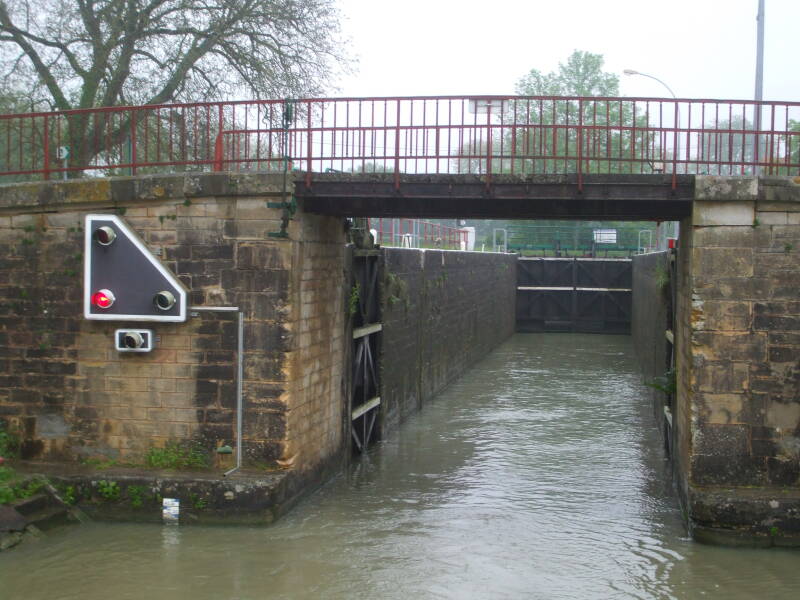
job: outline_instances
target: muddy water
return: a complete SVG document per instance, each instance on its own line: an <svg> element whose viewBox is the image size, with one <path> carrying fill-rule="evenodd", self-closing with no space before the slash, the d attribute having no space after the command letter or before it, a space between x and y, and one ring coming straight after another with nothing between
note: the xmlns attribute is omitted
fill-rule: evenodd
<svg viewBox="0 0 800 600"><path fill-rule="evenodd" d="M726 549L696 544L687 539L648 408L641 401L645 391L636 372L629 337L518 334L373 451L274 526L261 528L89 524L0 556L0 599L169 599L352 598L579 598L800 598L800 553L795 551Z"/></svg>

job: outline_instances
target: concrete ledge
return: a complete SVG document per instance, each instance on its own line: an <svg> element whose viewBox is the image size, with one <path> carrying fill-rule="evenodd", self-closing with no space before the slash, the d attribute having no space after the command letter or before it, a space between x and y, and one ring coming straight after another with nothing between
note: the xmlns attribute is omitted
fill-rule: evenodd
<svg viewBox="0 0 800 600"><path fill-rule="evenodd" d="M794 488L703 488L689 486L689 525L693 538L700 542L733 546L764 547L776 546L791 547L800 547L800 489Z"/></svg>
<svg viewBox="0 0 800 600"><path fill-rule="evenodd" d="M759 200L766 202L795 203L800 203L800 176L798 177L761 177L759 180Z"/></svg>
<svg viewBox="0 0 800 600"><path fill-rule="evenodd" d="M162 522L162 497L181 499L180 524L217 524L268 525L288 512L297 502L317 489L343 468L344 458L341 452L335 454L330 460L314 469L301 472L289 471L269 472L243 469L225 477L218 471L159 471L131 468L115 468L100 470L69 464L28 462L14 465L19 471L44 475L63 496L70 486L77 506L92 519L110 521ZM119 495L116 499L104 496L100 482L114 483Z"/></svg>
<svg viewBox="0 0 800 600"><path fill-rule="evenodd" d="M22 184L16 183L0 185L0 214L51 212L68 208L72 210L92 210L137 204L160 203L171 200L182 201L193 198L258 195L262 196L281 196L283 188L283 175L271 173L247 174L216 172L193 172L180 174L49 181Z"/></svg>
<svg viewBox="0 0 800 600"><path fill-rule="evenodd" d="M727 202L736 201L753 201L758 198L759 186L758 178L743 176L724 176L696 175L694 181L695 186L694 195L694 200Z"/></svg>

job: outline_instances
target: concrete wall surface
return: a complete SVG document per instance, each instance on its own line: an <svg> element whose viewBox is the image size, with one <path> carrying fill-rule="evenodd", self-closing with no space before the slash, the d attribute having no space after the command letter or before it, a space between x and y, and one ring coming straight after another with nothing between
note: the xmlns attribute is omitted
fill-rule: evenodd
<svg viewBox="0 0 800 600"><path fill-rule="evenodd" d="M494 348L513 334L515 325L516 255L487 253L385 248L384 253L384 274L382 284L383 321L381 363L382 427L391 429L433 397Z"/></svg>
<svg viewBox="0 0 800 600"><path fill-rule="evenodd" d="M668 252L658 252L635 256L632 260L632 308L631 331L636 358L645 382L656 382L665 377L669 368L667 348L668 344L665 335L668 326L668 313L670 302L670 285L668 280L670 272ZM664 431L664 409L667 399L663 391L650 387L648 392L653 405L655 419L660 430Z"/></svg>

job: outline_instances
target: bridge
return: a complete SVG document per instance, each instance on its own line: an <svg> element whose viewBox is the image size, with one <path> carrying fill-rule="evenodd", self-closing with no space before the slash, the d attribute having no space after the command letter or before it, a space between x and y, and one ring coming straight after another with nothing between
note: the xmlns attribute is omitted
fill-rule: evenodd
<svg viewBox="0 0 800 600"><path fill-rule="evenodd" d="M210 451L222 444L240 443L242 464L280 466L280 506L334 469L352 445L360 446L396 424L513 331L516 282L514 256L436 251L417 254L346 248L341 216L680 219L680 247L642 270L646 300L634 300L634 320L656 331L640 348L658 369L670 366L653 348L669 346L675 369L674 389L658 411L674 458L678 484L695 534L737 541L744 534L766 543L795 543L800 536L800 491L798 355L797 250L800 246L800 107L799 103L635 98L520 98L494 97L345 99L185 104L0 116L0 180L0 240L5 258L0 273L10 374L0 397L1 414L19 425L29 458L75 461L85 452L132 457L168 440L196 440ZM159 347L151 354L121 356L107 348L113 325L82 320L79 266L86 212L120 214L186 286L196 315L184 323L159 326ZM671 322L653 316L667 295L654 274L660 269L670 272ZM215 307L240 311L240 350L234 321L207 311ZM241 409L231 400L241 384Z"/></svg>
<svg viewBox="0 0 800 600"><path fill-rule="evenodd" d="M334 215L426 217L628 219L678 220L688 215L694 174L725 175L800 175L800 103L647 98L485 96L315 99L178 104L110 108L0 116L0 181L88 176L131 175L176 171L289 172L298 180L295 192L309 212Z"/></svg>

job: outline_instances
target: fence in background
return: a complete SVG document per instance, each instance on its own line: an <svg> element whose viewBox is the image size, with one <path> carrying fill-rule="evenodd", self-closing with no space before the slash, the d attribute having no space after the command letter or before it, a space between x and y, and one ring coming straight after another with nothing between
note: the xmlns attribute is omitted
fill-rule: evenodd
<svg viewBox="0 0 800 600"><path fill-rule="evenodd" d="M375 234L375 242L381 245L399 247L468 250L469 231L462 229L424 220L397 218L370 218L367 225Z"/></svg>

